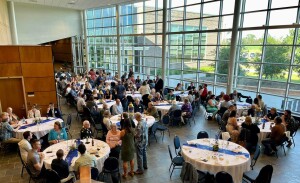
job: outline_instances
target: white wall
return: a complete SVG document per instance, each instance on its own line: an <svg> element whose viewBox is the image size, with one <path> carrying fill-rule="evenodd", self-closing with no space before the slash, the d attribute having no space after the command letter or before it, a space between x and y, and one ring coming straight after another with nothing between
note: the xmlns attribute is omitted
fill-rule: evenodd
<svg viewBox="0 0 300 183"><path fill-rule="evenodd" d="M39 44L73 36L82 34L81 23L81 15L79 10L75 10L71 9L61 8L32 4L20 3L14 3L15 7L15 14L17 30L18 38L18 44L23 44L32 45Z"/></svg>
<svg viewBox="0 0 300 183"><path fill-rule="evenodd" d="M7 4L6 0L0 0L0 45L11 45L11 37L9 21L8 11Z"/></svg>

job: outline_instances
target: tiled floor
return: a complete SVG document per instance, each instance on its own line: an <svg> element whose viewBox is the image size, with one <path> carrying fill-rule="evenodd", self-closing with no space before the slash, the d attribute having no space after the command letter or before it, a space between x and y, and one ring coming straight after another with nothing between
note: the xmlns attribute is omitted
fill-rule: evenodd
<svg viewBox="0 0 300 183"><path fill-rule="evenodd" d="M125 180L121 180L124 182L154 183L181 182L179 177L180 173L180 170L174 170L171 180L169 177L169 172L170 160L167 148L167 145L171 145L172 153L174 153L173 139L174 135L178 135L181 139L181 144L187 140L195 139L198 132L202 130L205 130L209 132L212 130L217 130L217 124L212 121L206 121L201 110L197 113L196 120L196 125L192 123L192 127L186 126L180 128L178 127L170 128L171 136L166 135L163 142L159 133L157 133L158 143L156 143L154 139L151 139L151 145L148 151L148 168L143 175L137 175L132 178L130 176ZM296 146L286 150L287 156L284 156L283 152L279 150L279 158L266 156L261 154L255 167L255 170L260 170L261 167L267 164L272 164L274 168L272 183L295 183L300 182L300 164L299 160L300 148L300 135L295 137ZM20 178L21 164L16 152L11 152L4 155L0 155L0 183L13 182L28 182L28 176L25 172L23 178ZM81 127L81 123L76 120L76 113L75 109L69 107L62 102L62 106L61 107L64 114L72 113L73 120L71 129L73 137L79 137L79 130ZM66 119L67 115L64 116Z"/></svg>

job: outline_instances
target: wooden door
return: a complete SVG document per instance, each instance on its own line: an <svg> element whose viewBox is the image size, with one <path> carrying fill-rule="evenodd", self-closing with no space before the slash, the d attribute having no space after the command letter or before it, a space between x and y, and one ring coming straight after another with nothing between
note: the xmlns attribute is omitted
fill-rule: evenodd
<svg viewBox="0 0 300 183"><path fill-rule="evenodd" d="M2 110L4 112L6 111L8 107L12 107L13 109L13 113L15 113L20 118L27 117L26 113L25 104L24 94L22 82L22 78L0 78L0 98Z"/></svg>

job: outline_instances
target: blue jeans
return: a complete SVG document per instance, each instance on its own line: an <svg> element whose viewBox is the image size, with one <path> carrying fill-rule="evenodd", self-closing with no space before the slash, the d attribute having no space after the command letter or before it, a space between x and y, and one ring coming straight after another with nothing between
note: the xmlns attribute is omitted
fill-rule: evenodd
<svg viewBox="0 0 300 183"><path fill-rule="evenodd" d="M137 171L139 171L143 172L145 167L146 169L147 167L147 158L146 149L147 145L136 145L136 150L137 160L137 164L138 168Z"/></svg>

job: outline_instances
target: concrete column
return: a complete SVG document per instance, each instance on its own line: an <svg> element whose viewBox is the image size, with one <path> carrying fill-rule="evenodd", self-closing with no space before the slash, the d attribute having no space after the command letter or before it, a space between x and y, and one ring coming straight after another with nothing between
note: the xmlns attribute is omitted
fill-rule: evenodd
<svg viewBox="0 0 300 183"><path fill-rule="evenodd" d="M12 1L7 1L8 5L9 19L11 32L12 44L14 45L18 45L18 39L17 28L15 15L14 2Z"/></svg>
<svg viewBox="0 0 300 183"><path fill-rule="evenodd" d="M85 67L87 72L88 72L90 68L89 67L89 50L87 36L87 30L86 17L86 13L85 11L81 11L83 26L84 39L85 43L84 42L85 46L85 56L86 54L85 60L86 58L85 63L86 64Z"/></svg>
<svg viewBox="0 0 300 183"><path fill-rule="evenodd" d="M226 93L228 94L232 93L232 89L234 78L234 72L235 60L237 43L238 31L239 22L240 14L241 0L235 0L234 16L233 19L232 35L230 49L230 56L228 68L228 74L227 89Z"/></svg>
<svg viewBox="0 0 300 183"><path fill-rule="evenodd" d="M167 24L167 0L163 0L163 21L162 34L163 32L162 39L162 73L161 78L163 79L164 83L165 86L166 84L166 44L167 36L166 38Z"/></svg>
<svg viewBox="0 0 300 183"><path fill-rule="evenodd" d="M118 79L121 79L121 53L120 38L120 20L119 5L116 5L116 21L117 37L117 63L118 77L119 75Z"/></svg>

